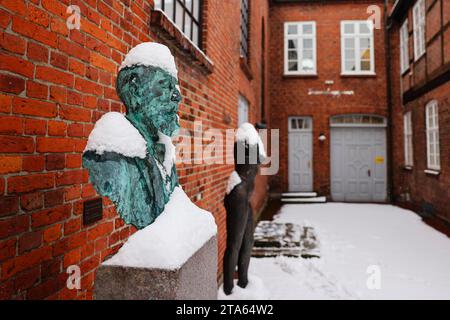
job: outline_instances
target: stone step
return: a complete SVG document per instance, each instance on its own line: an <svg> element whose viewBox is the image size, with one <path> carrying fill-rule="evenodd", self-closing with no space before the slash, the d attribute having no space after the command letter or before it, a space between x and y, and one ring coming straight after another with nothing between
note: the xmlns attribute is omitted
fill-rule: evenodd
<svg viewBox="0 0 450 320"><path fill-rule="evenodd" d="M311 198L316 197L319 195L315 192L294 192L290 193L282 193L282 197L285 198Z"/></svg>
<svg viewBox="0 0 450 320"><path fill-rule="evenodd" d="M312 197L310 198L282 198L281 201L283 203L326 203L327 201L326 197Z"/></svg>

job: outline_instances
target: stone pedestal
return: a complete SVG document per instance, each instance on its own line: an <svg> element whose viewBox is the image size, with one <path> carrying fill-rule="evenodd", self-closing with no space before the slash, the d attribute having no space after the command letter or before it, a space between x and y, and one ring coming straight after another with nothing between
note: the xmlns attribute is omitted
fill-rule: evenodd
<svg viewBox="0 0 450 320"><path fill-rule="evenodd" d="M174 270L135 268L120 266L115 266L103 265L98 269L95 280L94 295L95 299L102 300L213 300L217 299L217 237L212 237L178 269Z"/></svg>

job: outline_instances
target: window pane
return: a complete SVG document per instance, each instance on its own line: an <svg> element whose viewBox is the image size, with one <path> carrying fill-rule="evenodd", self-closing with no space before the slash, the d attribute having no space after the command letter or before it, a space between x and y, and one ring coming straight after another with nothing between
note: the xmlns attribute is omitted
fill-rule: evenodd
<svg viewBox="0 0 450 320"><path fill-rule="evenodd" d="M370 61L363 60L362 62L361 60L361 71L369 71L371 70L371 66Z"/></svg>
<svg viewBox="0 0 450 320"><path fill-rule="evenodd" d="M297 123L296 119L291 119L291 129L297 129Z"/></svg>
<svg viewBox="0 0 450 320"><path fill-rule="evenodd" d="M291 60L297 60L298 58L298 54L296 50L289 50L288 55L288 59Z"/></svg>
<svg viewBox="0 0 450 320"><path fill-rule="evenodd" d="M193 35L192 39L194 43L198 46L199 46L199 30L197 25L195 23L193 26Z"/></svg>
<svg viewBox="0 0 450 320"><path fill-rule="evenodd" d="M164 0L164 11L168 17L172 20L174 19L174 0Z"/></svg>
<svg viewBox="0 0 450 320"><path fill-rule="evenodd" d="M345 51L345 58L347 59L351 59L351 60L355 59L355 51L352 49L348 50L347 48Z"/></svg>
<svg viewBox="0 0 450 320"><path fill-rule="evenodd" d="M313 32L313 28L312 24L303 24L302 30L303 32L303 34L312 34Z"/></svg>
<svg viewBox="0 0 450 320"><path fill-rule="evenodd" d="M312 49L313 47L313 40L311 39L304 39L303 42L303 47L306 49Z"/></svg>
<svg viewBox="0 0 450 320"><path fill-rule="evenodd" d="M294 35L298 34L298 26L296 25L289 25L288 28L288 34L290 35Z"/></svg>
<svg viewBox="0 0 450 320"><path fill-rule="evenodd" d="M362 49L366 49L370 48L370 38L361 38L360 41L360 48Z"/></svg>
<svg viewBox="0 0 450 320"><path fill-rule="evenodd" d="M185 14L185 21L184 32L187 37L192 40L191 31L191 24L192 20L190 16L186 13Z"/></svg>
<svg viewBox="0 0 450 320"><path fill-rule="evenodd" d="M312 62L313 56L313 51L311 50L303 50L303 59L310 59Z"/></svg>
<svg viewBox="0 0 450 320"><path fill-rule="evenodd" d="M369 60L370 62L371 57L371 53L369 49L365 49L367 50L362 50L360 54L360 58L363 60Z"/></svg>
<svg viewBox="0 0 450 320"><path fill-rule="evenodd" d="M288 48L291 49L297 49L298 47L298 41L296 40L289 40L288 43Z"/></svg>
<svg viewBox="0 0 450 320"><path fill-rule="evenodd" d="M195 18L195 19L199 20L200 16L200 0L193 0L193 14Z"/></svg>
<svg viewBox="0 0 450 320"><path fill-rule="evenodd" d="M362 123L367 124L371 124L371 117L369 116L363 116L362 119Z"/></svg>
<svg viewBox="0 0 450 320"><path fill-rule="evenodd" d="M314 70L314 61L311 59L303 59L302 62L302 70L306 71L310 71Z"/></svg>
<svg viewBox="0 0 450 320"><path fill-rule="evenodd" d="M288 65L288 70L291 71L298 71L298 63L296 62L289 62Z"/></svg>
<svg viewBox="0 0 450 320"><path fill-rule="evenodd" d="M176 5L176 17L175 22L178 27L183 30L183 7L179 3L177 0Z"/></svg>
<svg viewBox="0 0 450 320"><path fill-rule="evenodd" d="M371 33L371 29L373 25L372 26L372 22L367 21L367 22L360 23L360 33L365 34L369 34Z"/></svg>
<svg viewBox="0 0 450 320"><path fill-rule="evenodd" d="M355 61L353 60L346 60L345 63L345 71L355 71L356 69Z"/></svg>
<svg viewBox="0 0 450 320"><path fill-rule="evenodd" d="M188 11L191 12L192 12L192 0L183 0L185 1L185 5Z"/></svg>
<svg viewBox="0 0 450 320"><path fill-rule="evenodd" d="M355 25L351 23L348 23L344 24L344 33L348 34L352 34L355 33Z"/></svg>
<svg viewBox="0 0 450 320"><path fill-rule="evenodd" d="M154 5L155 3L155 9L159 10L162 9L162 0L155 0Z"/></svg>
<svg viewBox="0 0 450 320"><path fill-rule="evenodd" d="M344 44L345 48L351 49L355 48L355 39L351 38L348 38L344 39Z"/></svg>

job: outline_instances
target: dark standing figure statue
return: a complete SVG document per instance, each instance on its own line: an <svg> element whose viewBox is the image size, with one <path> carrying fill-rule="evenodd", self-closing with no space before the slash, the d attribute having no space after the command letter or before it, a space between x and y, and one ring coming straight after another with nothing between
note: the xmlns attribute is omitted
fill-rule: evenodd
<svg viewBox="0 0 450 320"><path fill-rule="evenodd" d="M264 161L265 151L257 132L251 124L245 123L239 128L234 149L235 169L230 178L227 194L224 200L225 207L227 214L226 220L227 230L227 245L224 258L224 292L227 296L231 294L234 286L234 274L237 266L238 270L238 286L245 289L248 284L248 272L252 249L254 240L253 239L254 226L253 219L253 212L250 201L254 188L255 179L258 173L259 165Z"/></svg>

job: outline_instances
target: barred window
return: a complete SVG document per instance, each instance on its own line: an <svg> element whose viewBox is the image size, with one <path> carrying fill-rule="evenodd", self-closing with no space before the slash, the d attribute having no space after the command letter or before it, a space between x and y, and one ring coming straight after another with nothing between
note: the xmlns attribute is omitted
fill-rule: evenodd
<svg viewBox="0 0 450 320"><path fill-rule="evenodd" d="M248 57L249 50L248 46L249 40L249 0L241 0L241 23L240 27L241 31L240 52L241 56L242 56L247 59Z"/></svg>
<svg viewBox="0 0 450 320"><path fill-rule="evenodd" d="M155 9L163 11L166 15L197 47L201 48L201 16L202 0L155 0Z"/></svg>

